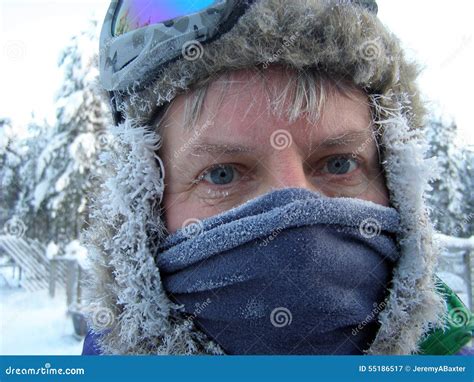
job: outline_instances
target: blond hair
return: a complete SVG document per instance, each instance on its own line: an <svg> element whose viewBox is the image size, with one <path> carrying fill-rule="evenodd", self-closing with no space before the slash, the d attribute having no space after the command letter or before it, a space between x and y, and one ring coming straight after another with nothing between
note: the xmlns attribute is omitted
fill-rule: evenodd
<svg viewBox="0 0 474 382"><path fill-rule="evenodd" d="M290 79L280 87L270 83L264 73L267 69L260 66L248 68L262 79L271 108L271 112L279 118L285 117L290 124L304 116L314 125L320 117L327 98L337 92L353 99L354 93L362 91L353 84L344 78L333 78L326 74L313 69L309 70L298 70L283 66L284 72ZM230 85L233 81L228 78L232 73L228 71L213 77L209 77L195 84L186 92L187 96L184 102L184 127L191 130L197 123L201 115L207 92L213 82L217 81L221 84L218 109ZM156 115L153 123L157 132L162 132L172 102L161 109ZM274 68L282 65L270 65Z"/></svg>

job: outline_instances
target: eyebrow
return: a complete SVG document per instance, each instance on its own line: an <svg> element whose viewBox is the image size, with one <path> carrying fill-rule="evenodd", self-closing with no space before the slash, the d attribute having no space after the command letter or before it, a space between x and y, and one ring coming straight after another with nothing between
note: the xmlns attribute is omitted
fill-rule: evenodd
<svg viewBox="0 0 474 382"><path fill-rule="evenodd" d="M250 146L235 144L209 143L197 143L190 146L189 155L196 156L203 154L232 155L244 153L254 153L257 149ZM320 143L318 143L316 147L320 148L324 148L350 145L350 144L368 140L369 138L372 139L372 135L365 131L350 131L335 137L329 137Z"/></svg>
<svg viewBox="0 0 474 382"><path fill-rule="evenodd" d="M251 153L255 151L255 149L251 147L242 145L230 144L219 144L201 143L199 144L195 144L190 147L190 155L197 155L205 153L210 154L230 155L234 154L243 153Z"/></svg>
<svg viewBox="0 0 474 382"><path fill-rule="evenodd" d="M353 143L358 143L367 141L373 139L373 135L365 130L363 131L354 131L345 133L335 137L329 137L316 146L321 147L347 146Z"/></svg>

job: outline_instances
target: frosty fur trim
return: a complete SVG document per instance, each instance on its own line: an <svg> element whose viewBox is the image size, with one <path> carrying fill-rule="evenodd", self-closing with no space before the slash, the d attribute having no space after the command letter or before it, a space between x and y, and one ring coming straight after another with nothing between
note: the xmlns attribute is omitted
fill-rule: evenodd
<svg viewBox="0 0 474 382"><path fill-rule="evenodd" d="M445 320L446 305L443 299L435 290L434 275L439 249L433 238L434 229L428 217L428 212L425 206L424 195L427 190L429 180L436 176L436 165L433 161L424 157L427 147L424 137L419 130L410 129L406 119L401 113L402 105L391 109L385 108L380 104L388 101L388 96L373 100L378 118L377 123L384 132L382 139L384 154L383 162L391 203L400 212L402 224L402 232L399 236L398 241L402 255L395 269L390 292L385 309L379 314L380 329L368 352L370 354L408 354L418 351L419 341L428 330L434 327L442 327ZM397 101L392 101L391 105L397 105Z"/></svg>
<svg viewBox="0 0 474 382"><path fill-rule="evenodd" d="M438 250L432 239L433 229L428 219L423 197L430 174L430 163L423 159L423 139L418 129L423 125L424 109L419 99L415 80L418 67L406 61L397 39L371 14L360 7L337 1L297 0L257 0L230 31L217 40L203 46L202 57L191 62L181 58L169 64L151 86L139 92L131 89L120 108L126 116L125 123L110 130L116 139L110 154L103 156L107 174L102 192L97 197L92 221L83 238L91 253L92 268L88 299L94 308L113 311L114 322L99 343L105 353L120 354L223 354L222 349L193 326L192 320L186 319L164 293L158 271L153 261L153 250L166 234L158 204L163 192L162 174L155 152L159 145L159 137L143 127L156 107L170 101L196 84L229 70L278 63L300 70L315 68L334 76L349 79L373 96L383 134L384 166L392 204L399 210L404 231L398 240L403 254L396 268L386 308L380 314L381 328L368 354L409 354L416 351L418 342L428 328L441 325L444 303L435 291L433 280ZM96 332L105 329L95 324Z"/></svg>

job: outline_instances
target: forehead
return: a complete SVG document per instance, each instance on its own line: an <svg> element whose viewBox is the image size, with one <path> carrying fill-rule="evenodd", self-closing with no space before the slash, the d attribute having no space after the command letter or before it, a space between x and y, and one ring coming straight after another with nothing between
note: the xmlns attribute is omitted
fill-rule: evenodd
<svg viewBox="0 0 474 382"><path fill-rule="evenodd" d="M319 87L319 92L324 94L321 114L316 122L310 122L304 114L291 123L285 112L291 105L290 100L295 94L296 90L294 84L298 81L295 72L286 71L279 67L270 67L263 72L246 69L223 74L210 83L203 102L202 111L196 125L189 129L184 129L185 113L185 105L192 93L178 96L171 105L165 123L164 135L180 140L185 140L199 132L199 139L205 141L210 137L214 140L256 145L266 142L269 136L277 130L283 129L288 131L297 145L302 148L307 146L313 141L318 141L350 131L370 131L371 123L371 115L366 93L353 87L347 95L334 86L326 82L324 87ZM286 89L291 94L283 105L278 103ZM300 97L303 101L308 98Z"/></svg>

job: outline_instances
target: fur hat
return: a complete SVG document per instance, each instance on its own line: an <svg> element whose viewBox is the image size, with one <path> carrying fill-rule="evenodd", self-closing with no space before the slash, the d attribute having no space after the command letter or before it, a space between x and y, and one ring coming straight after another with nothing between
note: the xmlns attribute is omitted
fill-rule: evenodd
<svg viewBox="0 0 474 382"><path fill-rule="evenodd" d="M93 220L82 238L91 255L91 270L88 300L93 310L91 325L96 332L104 330L104 322L93 318L108 315L107 330L99 342L104 353L121 354L224 354L223 350L196 327L165 294L153 256L156 248L166 234L160 208L164 185L161 160L157 155L161 137L146 126L155 110L199 83L227 71L277 63L298 70L317 70L331 76L347 79L367 92L373 101L374 122L381 130L382 161L391 203L400 213L403 230L397 239L401 250L401 257L395 268L389 296L378 318L381 325L374 341L368 350L368 354L410 354L418 351L418 345L430 328L442 326L446 305L434 287L434 271L439 250L433 240L433 229L429 220L424 198L433 166L424 156L426 146L423 135L424 110L415 81L418 71L416 65L407 61L396 37L386 29L374 13L359 5L348 2L316 0L256 0L228 33L205 45L200 59L192 61L180 58L168 64L148 87L139 91L131 91L120 105L126 121L110 129L114 139L113 148L102 156L106 177L93 205ZM289 39L293 42L280 49Z"/></svg>

